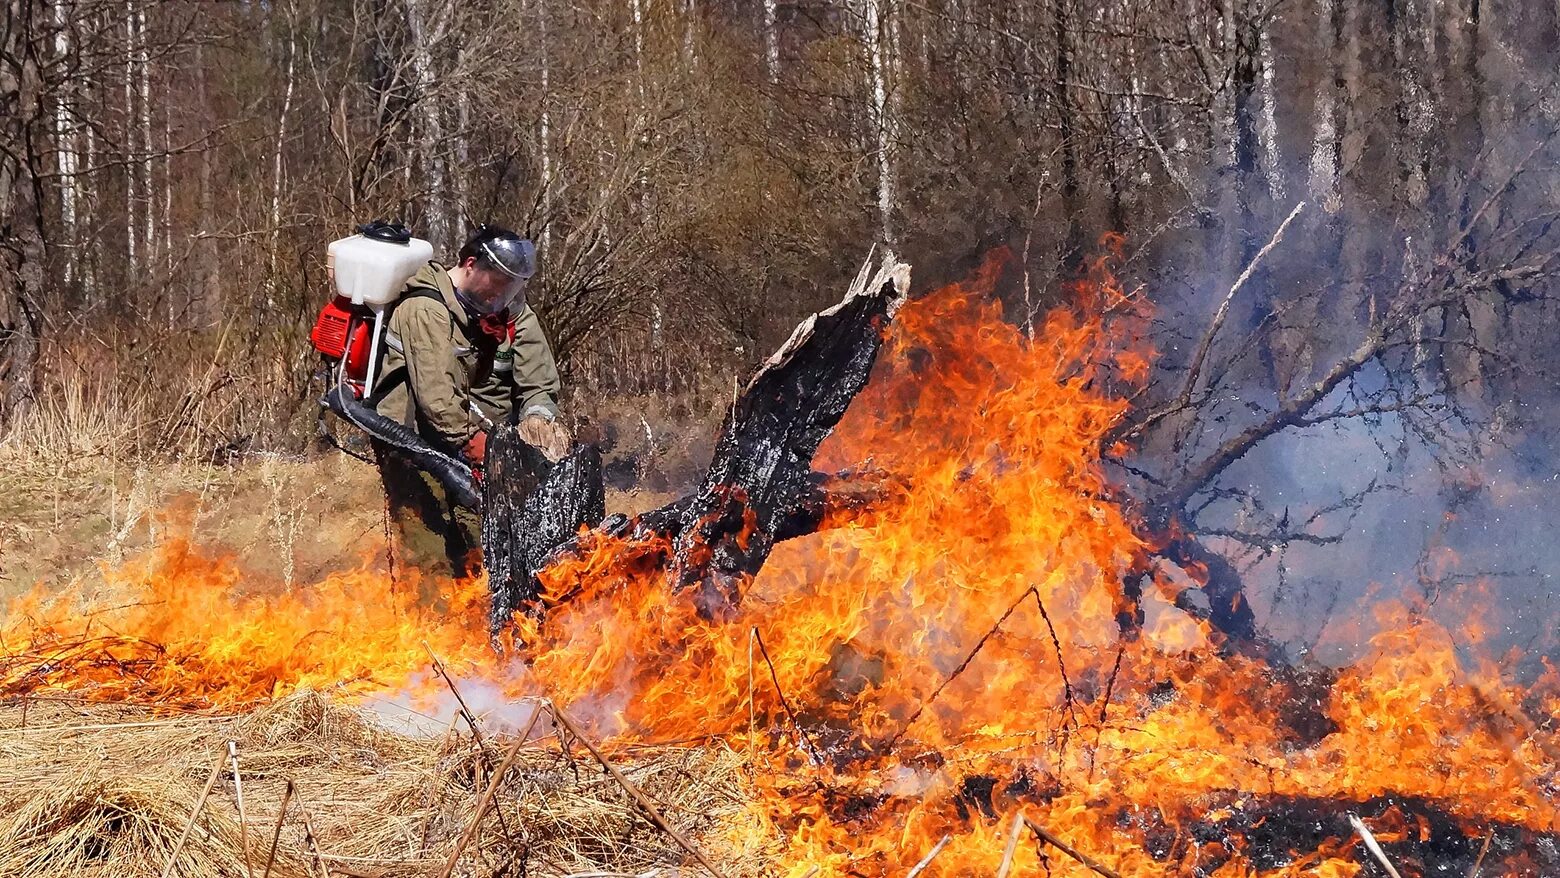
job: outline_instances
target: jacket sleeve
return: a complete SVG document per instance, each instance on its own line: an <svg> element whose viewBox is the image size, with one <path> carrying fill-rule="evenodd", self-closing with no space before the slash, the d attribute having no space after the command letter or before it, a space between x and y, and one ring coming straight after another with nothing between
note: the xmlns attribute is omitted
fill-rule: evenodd
<svg viewBox="0 0 1560 878"><path fill-rule="evenodd" d="M538 406L552 415L557 415L561 382L553 354L534 309L526 307L516 320L514 344L514 363L513 370L515 410L520 418L524 418L527 410Z"/></svg>
<svg viewBox="0 0 1560 878"><path fill-rule="evenodd" d="M473 433L472 418L464 406L466 374L458 357L449 314L440 304L422 299L406 299L397 306L391 317L391 328L400 340L408 371L407 382L421 419L455 449L460 449Z"/></svg>

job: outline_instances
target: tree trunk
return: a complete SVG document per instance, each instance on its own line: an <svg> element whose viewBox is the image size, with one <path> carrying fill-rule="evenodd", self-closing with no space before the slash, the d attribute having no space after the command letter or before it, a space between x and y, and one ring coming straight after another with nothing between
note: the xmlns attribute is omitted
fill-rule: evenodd
<svg viewBox="0 0 1560 878"><path fill-rule="evenodd" d="M1053 0L1052 7L1055 49L1052 101L1058 119L1062 169L1061 194L1066 228L1063 261L1069 271L1075 271L1082 265L1084 245L1080 220L1078 155L1071 83L1073 75L1073 60L1069 0Z"/></svg>
<svg viewBox="0 0 1560 878"><path fill-rule="evenodd" d="M441 106L436 94L438 79L431 47L443 42L451 12L447 5L441 7L436 16L427 16L422 6L423 0L404 0L411 55L411 64L416 90L417 109L421 127L419 148L421 181L426 187L426 234L436 250L449 245L446 167L444 159L445 137Z"/></svg>
<svg viewBox="0 0 1560 878"><path fill-rule="evenodd" d="M897 243L896 215L897 199L896 166L894 152L897 135L897 116L890 98L891 24L885 14L894 0L863 0L863 34L867 57L871 98L873 143L877 169L877 203L881 240L892 249Z"/></svg>
<svg viewBox="0 0 1560 878"><path fill-rule="evenodd" d="M218 300L220 271L219 252L214 234L216 223L214 176L215 153L214 144L208 139L202 146L199 156L197 234L199 238L195 248L198 279L189 316L194 325L205 328L216 325L220 313ZM208 87L208 76L202 47L197 43L194 58L197 98L200 116L203 124L210 126L214 118Z"/></svg>
<svg viewBox="0 0 1560 878"><path fill-rule="evenodd" d="M61 261L63 282L68 285L77 280L77 171L78 167L73 114L74 93L68 85L57 90L55 105L54 130L57 171L60 176L59 189L60 241L64 255ZM57 63L64 61L71 54L70 33L67 27L67 10L65 0L56 0L52 5L53 25L57 29L54 42L54 53Z"/></svg>
<svg viewBox="0 0 1560 878"><path fill-rule="evenodd" d="M284 162L284 151L295 86L295 66L297 50L297 42L294 22L289 15L287 23L287 62L283 100L278 116L277 130L272 159L272 188L270 202L269 248L266 311L275 309L278 286L278 265L280 241Z"/></svg>
<svg viewBox="0 0 1560 878"><path fill-rule="evenodd" d="M774 86L778 83L780 67L780 54L777 15L777 0L763 0L763 31L767 77L770 85Z"/></svg>
<svg viewBox="0 0 1560 878"><path fill-rule="evenodd" d="M43 47L34 44L46 24L37 18L43 7L30 0L6 0L7 27L0 28L0 141L8 146L0 152L0 389L0 414L11 424L26 416L36 398L45 243L40 168L35 164L41 157L34 135L39 127L49 124L33 115L43 104L43 79L39 64Z"/></svg>

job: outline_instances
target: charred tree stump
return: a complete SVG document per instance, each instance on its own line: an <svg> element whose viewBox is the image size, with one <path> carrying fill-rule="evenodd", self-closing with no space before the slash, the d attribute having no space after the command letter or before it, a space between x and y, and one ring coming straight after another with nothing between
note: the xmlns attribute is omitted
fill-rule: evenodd
<svg viewBox="0 0 1560 878"><path fill-rule="evenodd" d="M869 378L888 325L908 292L909 267L888 257L875 272L866 265L840 303L805 320L779 350L764 362L726 416L709 470L695 493L631 519L618 516L603 522L604 495L599 452L582 445L554 465L507 427L489 441L482 546L493 598L490 620L495 633L520 609L540 611L538 571L582 546L581 527L595 528L583 537L630 535L666 541L665 567L671 589L690 590L702 613L713 617L739 604L743 586L759 571L776 542L817 531L836 512L862 509L890 491L884 480L869 476L826 476L811 471L813 456Z"/></svg>
<svg viewBox="0 0 1560 878"><path fill-rule="evenodd" d="M577 445L563 460L552 462L539 449L522 440L513 424L498 429L490 439L487 453L482 538L484 561L492 597L489 621L491 631L498 632L517 611L536 607L540 587L536 577L555 547L574 538L582 527L597 525L606 514L600 455L593 445Z"/></svg>
<svg viewBox="0 0 1560 878"><path fill-rule="evenodd" d="M717 615L740 602L742 585L758 572L782 533L815 494L811 462L819 447L868 380L888 324L903 301L908 287L908 267L888 261L869 280L865 268L842 302L805 320L782 347L764 363L727 415L710 468L693 500L682 512L670 571L675 589L696 588L695 599L704 615Z"/></svg>

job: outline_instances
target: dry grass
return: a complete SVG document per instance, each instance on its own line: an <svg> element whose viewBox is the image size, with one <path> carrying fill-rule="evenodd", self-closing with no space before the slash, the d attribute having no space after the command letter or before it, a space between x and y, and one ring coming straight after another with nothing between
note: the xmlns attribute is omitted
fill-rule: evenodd
<svg viewBox="0 0 1560 878"><path fill-rule="evenodd" d="M255 876L262 873L284 788L291 781L297 792L285 817L272 876L317 876L323 864L331 875L392 877L439 875L500 757L481 753L464 732L422 737L390 731L371 715L307 692L240 716L160 716L144 708L37 699L0 708L0 875L25 877L160 876L190 816L211 766L232 740L237 743L246 819L240 830L232 766L225 767L178 858L173 874L190 878L245 875L244 837ZM510 768L455 876L623 874L685 869L686 854L638 813L626 795L579 747L562 748L556 735L539 733ZM610 758L661 807L665 816L736 878L760 874L774 846L749 824L738 755L719 746L635 749Z"/></svg>

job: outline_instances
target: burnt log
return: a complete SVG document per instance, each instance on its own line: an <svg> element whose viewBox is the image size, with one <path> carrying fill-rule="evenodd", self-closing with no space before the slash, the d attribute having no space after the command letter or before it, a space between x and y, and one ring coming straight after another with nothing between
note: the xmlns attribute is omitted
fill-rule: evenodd
<svg viewBox="0 0 1560 878"><path fill-rule="evenodd" d="M497 632L519 611L536 611L539 588L537 576L556 546L573 539L583 527L595 526L605 516L605 498L600 455L594 445L577 444L567 456L554 463L539 449L522 440L516 427L510 424L494 432L487 449L482 530L483 563L487 571L491 598L489 617L490 630Z"/></svg>
<svg viewBox="0 0 1560 878"><path fill-rule="evenodd" d="M682 526L673 542L672 587L677 590L693 589L695 601L704 615L716 616L739 604L743 586L762 566L774 545L815 490L810 463L822 443L868 380L888 325L907 294L909 268L888 259L870 279L865 267L842 302L805 320L783 346L763 364L727 414L710 467L699 489L680 517Z"/></svg>
<svg viewBox="0 0 1560 878"><path fill-rule="evenodd" d="M538 572L601 535L663 541L666 550L659 557L672 590L690 590L702 614L715 617L739 604L744 586L759 571L776 542L814 532L840 514L864 509L894 491L884 478L863 474L821 475L811 470L815 453L868 380L888 326L908 292L909 267L889 257L874 271L866 265L840 303L803 321L784 345L763 363L727 412L709 469L695 493L630 519L618 515L604 521L600 453L580 445L555 465L508 428L498 432L488 450L483 549L493 599L490 620L495 633L520 609L540 612Z"/></svg>

